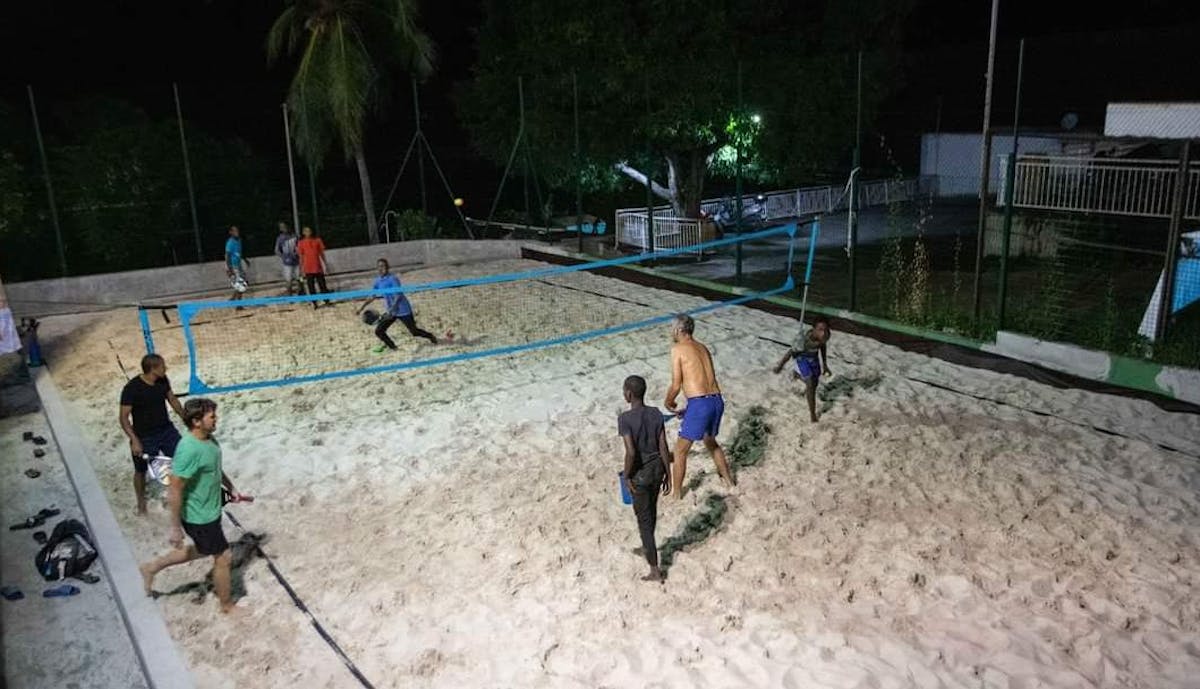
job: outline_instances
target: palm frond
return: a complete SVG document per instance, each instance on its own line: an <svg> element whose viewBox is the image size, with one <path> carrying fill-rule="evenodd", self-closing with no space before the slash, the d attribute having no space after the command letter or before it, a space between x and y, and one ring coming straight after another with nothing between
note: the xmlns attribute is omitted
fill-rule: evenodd
<svg viewBox="0 0 1200 689"><path fill-rule="evenodd" d="M302 36L303 26L295 6L294 5L285 9L274 22L268 32L266 44L266 50L269 64L274 64L279 58L294 53Z"/></svg>

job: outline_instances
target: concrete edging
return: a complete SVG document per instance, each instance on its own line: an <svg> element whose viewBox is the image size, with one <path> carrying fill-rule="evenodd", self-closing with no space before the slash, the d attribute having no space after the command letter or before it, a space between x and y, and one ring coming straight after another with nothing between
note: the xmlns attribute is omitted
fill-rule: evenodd
<svg viewBox="0 0 1200 689"><path fill-rule="evenodd" d="M35 385L89 530L99 552L100 559L112 587L115 600L150 689L194 689L195 685L189 669L167 630L166 624L156 604L144 593L142 579L133 551L123 535L110 506L98 482L89 453L78 428L69 415L49 371L44 366L34 370Z"/></svg>

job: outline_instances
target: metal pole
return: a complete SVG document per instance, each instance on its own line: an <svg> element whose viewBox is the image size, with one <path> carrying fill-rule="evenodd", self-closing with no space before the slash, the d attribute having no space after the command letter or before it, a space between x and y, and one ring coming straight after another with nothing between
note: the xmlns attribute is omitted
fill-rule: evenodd
<svg viewBox="0 0 1200 689"><path fill-rule="evenodd" d="M859 188L858 180L861 163L862 121L862 51L859 49L857 57L856 98L856 125L850 184L849 212L847 217L849 238L849 254L850 290L849 307L851 311L855 311L857 307L857 259Z"/></svg>
<svg viewBox="0 0 1200 689"><path fill-rule="evenodd" d="M320 233L317 194L316 187L314 166L310 163L307 166L310 185L310 197L312 209L312 226L314 231ZM300 228L292 228L298 232Z"/></svg>
<svg viewBox="0 0 1200 689"><path fill-rule="evenodd" d="M428 214L425 170L423 157L425 142L423 136L418 136L419 140L417 155L422 214ZM412 78L411 81L413 97L414 117L416 131L418 135L422 132L422 125L418 91L416 78Z"/></svg>
<svg viewBox="0 0 1200 689"><path fill-rule="evenodd" d="M287 151L288 170L291 195L293 222L293 230L298 236L300 233L300 227L294 170L288 110L286 102L281 105L283 118L285 138L285 144Z"/></svg>
<svg viewBox="0 0 1200 689"><path fill-rule="evenodd" d="M1168 322L1173 311L1176 276L1176 267L1180 242L1181 225L1185 211L1185 198L1187 191L1187 181L1190 164L1191 140L1185 140L1183 144L1178 167L1169 226L1167 251L1162 283L1163 289L1160 297L1157 321L1155 325L1155 342L1161 342L1168 335Z"/></svg>
<svg viewBox="0 0 1200 689"><path fill-rule="evenodd" d="M1021 39L1019 48L1017 81L1013 122L1012 145L1006 168L1005 189L1005 206L1002 235L998 300L998 317L997 330L1001 330L1005 327L1008 278L1008 264L1012 222L1016 163L1018 150L1020 104L1023 75L1023 63L1025 40Z"/></svg>
<svg viewBox="0 0 1200 689"><path fill-rule="evenodd" d="M197 258L197 262L203 262L203 254L199 224L188 150L182 116L180 98L177 83L172 84L185 171L185 176L189 200Z"/></svg>
<svg viewBox="0 0 1200 689"><path fill-rule="evenodd" d="M44 178L55 236L60 266L61 275L64 277L68 275L68 270L62 236L47 158L45 151L36 105L31 85L27 85L27 90L35 131L36 140L42 164Z"/></svg>
<svg viewBox="0 0 1200 689"><path fill-rule="evenodd" d="M990 134L991 98L992 92L999 0L992 0L988 61L985 84L984 114L982 132L982 147L980 199L977 237L973 297L973 320L977 327L980 320L981 296L981 281L983 265L985 235L986 231L988 187L990 176L991 141Z"/></svg>
<svg viewBox="0 0 1200 689"><path fill-rule="evenodd" d="M741 129L744 122L742 76L742 64L740 60L737 65L737 127L735 131L735 230L740 240L735 244L735 285L741 286L743 277L743 243L740 239L742 231L742 221L743 207Z"/></svg>
<svg viewBox="0 0 1200 689"><path fill-rule="evenodd" d="M523 185L525 230L527 235L530 228L529 182L530 164L528 146L523 145L523 139L518 141L518 145L522 145L523 155ZM518 79L519 95L520 129L523 133L524 129L525 113L525 106L523 86L523 80L520 76Z"/></svg>
<svg viewBox="0 0 1200 689"><path fill-rule="evenodd" d="M487 218L487 225L485 225L485 232L488 225L490 225L498 207L502 193L508 177L511 171L519 147L524 135L524 110L523 87L523 78L519 76L518 81L519 101L520 105L519 114L519 126L518 133L505 168L495 197Z"/></svg>
<svg viewBox="0 0 1200 689"><path fill-rule="evenodd" d="M574 131L576 193L576 228L578 243L578 252L582 254L584 249L582 213L582 164L580 144L579 108L577 81L577 74L573 70L572 75Z"/></svg>
<svg viewBox="0 0 1200 689"><path fill-rule="evenodd" d="M650 121L651 115L649 81L647 74L644 79L646 128L645 136L646 154L646 169L645 173L646 183L647 231L648 252L652 254L656 251L654 232L654 213L652 188L655 165L650 135Z"/></svg>

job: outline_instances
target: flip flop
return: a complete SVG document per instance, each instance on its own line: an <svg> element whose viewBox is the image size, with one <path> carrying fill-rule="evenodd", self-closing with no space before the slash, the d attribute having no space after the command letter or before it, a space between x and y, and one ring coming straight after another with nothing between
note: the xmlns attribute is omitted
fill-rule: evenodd
<svg viewBox="0 0 1200 689"><path fill-rule="evenodd" d="M79 594L81 590L77 587L69 584L63 584L56 587L44 590L42 595L46 598L63 597L67 597Z"/></svg>
<svg viewBox="0 0 1200 689"><path fill-rule="evenodd" d="M46 519L57 516L61 513L61 510L56 508L44 508L38 512L36 516L41 518Z"/></svg>
<svg viewBox="0 0 1200 689"><path fill-rule="evenodd" d="M45 531L37 531L32 534L34 541L40 545L44 545L48 539L47 535Z"/></svg>
<svg viewBox="0 0 1200 689"><path fill-rule="evenodd" d="M45 519L43 517L28 517L24 522L10 526L10 531L29 529L41 526L45 523Z"/></svg>
<svg viewBox="0 0 1200 689"><path fill-rule="evenodd" d="M32 479L40 477L40 471L36 470L37 469L30 468L23 473L28 477Z"/></svg>
<svg viewBox="0 0 1200 689"><path fill-rule="evenodd" d="M41 436L34 436L31 441L36 445L44 445L48 443L45 438Z"/></svg>
<svg viewBox="0 0 1200 689"><path fill-rule="evenodd" d="M4 586L0 588L0 596L9 601L16 601L24 598L24 593L14 586Z"/></svg>
<svg viewBox="0 0 1200 689"><path fill-rule="evenodd" d="M35 448L33 452L35 458L41 458L45 456L45 451L40 448Z"/></svg>

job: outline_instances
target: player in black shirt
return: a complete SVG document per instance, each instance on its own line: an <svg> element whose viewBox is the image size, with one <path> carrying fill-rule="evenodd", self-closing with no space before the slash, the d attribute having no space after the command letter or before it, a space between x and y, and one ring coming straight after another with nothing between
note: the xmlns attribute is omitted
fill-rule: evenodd
<svg viewBox="0 0 1200 689"><path fill-rule="evenodd" d="M147 354L141 361L143 373L129 380L122 390L120 397L119 422L122 430L129 439L134 468L134 482L138 515L146 515L145 479L148 463L144 456L154 457L160 453L168 457L173 456L180 434L170 420L167 404L183 419L183 408L171 389L164 359L157 354Z"/></svg>
<svg viewBox="0 0 1200 689"><path fill-rule="evenodd" d="M646 382L641 376L629 376L624 383L624 396L631 408L618 416L618 427L624 443L624 476L633 499L633 508L637 519L644 555L650 567L650 573L642 580L662 582L664 578L659 568L654 532L656 525L658 494L668 495L670 490L670 473L669 464L671 456L666 439L663 414L658 408L644 406Z"/></svg>

